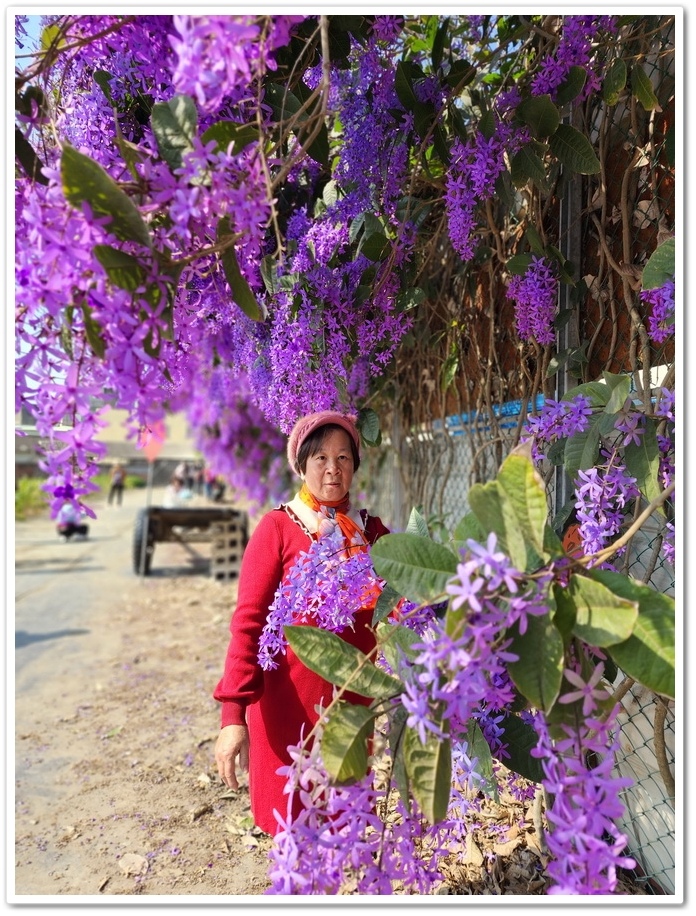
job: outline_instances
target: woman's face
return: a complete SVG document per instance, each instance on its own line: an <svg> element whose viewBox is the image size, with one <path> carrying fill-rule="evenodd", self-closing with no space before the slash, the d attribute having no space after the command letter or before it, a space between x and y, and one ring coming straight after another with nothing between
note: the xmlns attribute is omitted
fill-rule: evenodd
<svg viewBox="0 0 696 916"><path fill-rule="evenodd" d="M320 501L339 501L347 494L350 488L354 472L354 465L349 436L345 430L332 430L326 436L320 448L315 454L308 457L303 478L312 495Z"/></svg>

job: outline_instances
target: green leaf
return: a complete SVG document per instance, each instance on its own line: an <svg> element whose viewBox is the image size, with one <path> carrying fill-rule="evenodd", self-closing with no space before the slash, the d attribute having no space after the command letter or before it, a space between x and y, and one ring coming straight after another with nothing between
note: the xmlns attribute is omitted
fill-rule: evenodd
<svg viewBox="0 0 696 916"><path fill-rule="evenodd" d="M638 605L636 601L625 599L611 590L600 582L583 575L572 574L566 592L575 610L575 622L573 633L589 645L602 648L615 645L628 639L633 631L638 615Z"/></svg>
<svg viewBox="0 0 696 916"><path fill-rule="evenodd" d="M449 21L449 17L445 17L438 26L433 43L431 57L434 72L438 70L442 61L445 41L448 31Z"/></svg>
<svg viewBox="0 0 696 916"><path fill-rule="evenodd" d="M537 152L535 144L529 143L520 149L513 157L511 161L511 177L514 185L519 188L524 186L530 180L540 187L544 186L546 182L546 167Z"/></svg>
<svg viewBox="0 0 696 916"><path fill-rule="evenodd" d="M556 133L560 123L560 117L558 109L549 95L532 96L525 99L516 107L516 115L529 127L534 137L538 139L543 139L551 136Z"/></svg>
<svg viewBox="0 0 696 916"><path fill-rule="evenodd" d="M467 755L472 761L476 758L475 772L482 778L483 783L480 787L484 793L488 795L498 802L499 796L497 783L493 771L493 757L488 743L479 725L474 719L470 719L467 725L466 737Z"/></svg>
<svg viewBox="0 0 696 916"><path fill-rule="evenodd" d="M377 630L377 635L381 650L392 671L399 672L404 657L408 659L413 663L417 653L414 646L422 643L422 637L409 627L401 624L391 624L380 623Z"/></svg>
<svg viewBox="0 0 696 916"><path fill-rule="evenodd" d="M424 290L418 287L405 290L397 295L395 303L398 311L401 314L414 308L423 302L426 298L426 294Z"/></svg>
<svg viewBox="0 0 696 916"><path fill-rule="evenodd" d="M273 295L278 292L280 288L278 280L277 262L273 255L269 254L264 256L261 261L260 268L260 273L266 289L269 294Z"/></svg>
<svg viewBox="0 0 696 916"><path fill-rule="evenodd" d="M590 399L590 406L594 408L600 407L604 408L610 399L611 391L605 382L593 381L594 382L584 383L569 390L562 396L561 400L566 401L572 400L579 395L584 395Z"/></svg>
<svg viewBox="0 0 696 916"><path fill-rule="evenodd" d="M575 434L567 439L564 452L564 467L570 477L574 478L578 470L585 470L594 466L599 455L600 441L600 433L597 415L593 415L588 426L583 432Z"/></svg>
<svg viewBox="0 0 696 916"><path fill-rule="evenodd" d="M529 615L527 619L527 628L523 636L515 628L506 634L513 639L508 651L518 656L518 661L508 663L508 671L516 687L531 705L543 710L549 710L556 700L560 689L563 666L564 644L563 638L550 615L541 616Z"/></svg>
<svg viewBox="0 0 696 916"><path fill-rule="evenodd" d="M633 93L640 102L646 111L658 110L658 112L662 110L650 79L644 69L636 63L631 70L631 82Z"/></svg>
<svg viewBox="0 0 696 916"><path fill-rule="evenodd" d="M619 375L610 373L605 371L603 374L604 379L611 393L604 410L606 414L615 414L623 408L630 393L631 383L631 377L628 375Z"/></svg>
<svg viewBox="0 0 696 916"><path fill-rule="evenodd" d="M404 762L412 793L427 821L431 824L439 823L446 816L451 788L451 748L449 739L440 740L428 732L426 744L421 744L417 730L406 725L404 730L403 747Z"/></svg>
<svg viewBox="0 0 696 916"><path fill-rule="evenodd" d="M390 248L390 243L387 237L381 233L373 233L369 235L365 234L362 238L357 250L356 255L363 254L371 260L376 261L382 260L388 255Z"/></svg>
<svg viewBox="0 0 696 916"><path fill-rule="evenodd" d="M233 244L231 244L220 253L220 257L225 275L231 289L234 300L246 315L254 321L263 321L263 314L258 302L247 281L239 267ZM227 216L219 220L217 228L217 240L220 245L232 235Z"/></svg>
<svg viewBox="0 0 696 916"><path fill-rule="evenodd" d="M201 138L204 144L214 141L220 150L226 150L233 143L233 153L238 154L249 144L258 142L260 134L257 126L253 124L243 124L229 120L222 120L215 123L205 130Z"/></svg>
<svg viewBox="0 0 696 916"><path fill-rule="evenodd" d="M134 241L151 248L151 241L148 229L140 212L129 196L125 194L99 164L89 157L79 152L68 143L64 143L62 148L61 163L61 176L63 193L70 204L80 210L82 203L88 203L95 216L109 218L107 228L114 236L123 241Z"/></svg>
<svg viewBox="0 0 696 916"><path fill-rule="evenodd" d="M364 408L358 411L357 427L363 442L369 446L375 446L381 444L381 434L379 418L378 414L371 408Z"/></svg>
<svg viewBox="0 0 696 916"><path fill-rule="evenodd" d="M405 805L408 805L411 798L408 775L406 769L403 748L407 718L408 714L402 704L387 709L388 731L388 738L392 759L392 772L391 777Z"/></svg>
<svg viewBox="0 0 696 916"><path fill-rule="evenodd" d="M285 625L284 632L289 645L298 657L308 668L328 681L359 695L374 699L387 699L403 692L403 684L396 678L377 668L360 650L348 643L332 632L315 627L300 625Z"/></svg>
<svg viewBox="0 0 696 916"><path fill-rule="evenodd" d="M172 170L181 167L184 153L193 149L193 141L196 135L198 117L195 103L192 98L186 95L178 95L166 102L155 103L152 108L151 119L151 124L161 156L167 162Z"/></svg>
<svg viewBox="0 0 696 916"><path fill-rule="evenodd" d="M144 285L147 274L145 269L137 258L121 250L108 245L95 245L93 249L95 256L104 269L112 283L122 289L132 292Z"/></svg>
<svg viewBox="0 0 696 916"><path fill-rule="evenodd" d="M108 101L112 102L112 96L110 82L114 77L114 75L103 69L99 69L94 71L93 75L95 82L99 85Z"/></svg>
<svg viewBox="0 0 696 916"><path fill-rule="evenodd" d="M65 47L66 41L61 28L58 25L52 24L43 28L40 36L41 48L45 51L50 49L55 50L61 49Z"/></svg>
<svg viewBox="0 0 696 916"><path fill-rule="evenodd" d="M515 255L506 261L506 268L511 274L515 275L524 276L531 263L532 254L526 253Z"/></svg>
<svg viewBox="0 0 696 916"><path fill-rule="evenodd" d="M559 86L556 92L556 105L562 107L574 100L580 93L586 84L587 74L585 68L576 65L570 67L566 80Z"/></svg>
<svg viewBox="0 0 696 916"><path fill-rule="evenodd" d="M413 87L413 79L423 75L421 70L411 61L406 61L402 60L397 64L394 87L400 102L407 111L413 112L419 103Z"/></svg>
<svg viewBox="0 0 696 916"><path fill-rule="evenodd" d="M525 231L525 238L533 254L537 256L543 256L545 253L543 242L539 233L533 224L530 223Z"/></svg>
<svg viewBox="0 0 696 916"><path fill-rule="evenodd" d="M94 354L100 358L103 358L105 354L105 343L102 334L102 328L94 319L92 315L92 310L83 300L80 304L83 315L85 334L89 344Z"/></svg>
<svg viewBox="0 0 696 916"><path fill-rule="evenodd" d="M617 58L613 62L606 75L602 90L602 96L605 102L610 105L614 105L619 101L620 93L625 89L627 78L627 70L625 62L621 58Z"/></svg>
<svg viewBox="0 0 696 916"><path fill-rule="evenodd" d="M378 576L384 579L402 595L412 601L419 603L430 603L444 596L447 582L457 573L457 557L447 548L434 542L428 538L408 533L398 533L381 536L370 548L370 553L375 570Z"/></svg>
<svg viewBox="0 0 696 916"><path fill-rule="evenodd" d="M543 767L540 759L532 756L531 751L536 748L539 736L534 728L516 715L507 713L498 724L503 733L500 740L507 745L507 755L500 760L508 769L537 784L542 782L545 776Z"/></svg>
<svg viewBox="0 0 696 916"><path fill-rule="evenodd" d="M38 183L44 185L48 185L48 179L41 173L44 166L42 161L37 155L34 149L24 136L19 128L15 126L15 156L29 178Z"/></svg>
<svg viewBox="0 0 696 916"><path fill-rule="evenodd" d="M462 58L458 58L452 64L448 72L445 76L445 81L449 87L454 88L458 86L460 90L473 81L477 71L475 67L466 60Z"/></svg>
<svg viewBox="0 0 696 916"><path fill-rule="evenodd" d="M650 257L643 270L642 279L642 289L647 290L662 287L668 281L675 278L675 238L669 238L656 249Z"/></svg>
<svg viewBox="0 0 696 916"><path fill-rule="evenodd" d="M467 512L457 525L452 535L451 546L457 552L466 545L467 540L471 539L479 543L485 542L486 538L486 533L482 528L478 520L473 512Z"/></svg>
<svg viewBox="0 0 696 916"><path fill-rule="evenodd" d="M627 470L630 476L635 477L637 486L649 504L663 492L659 482L659 474L660 458L658 442L656 421L650 417L645 417L644 432L638 445L632 441L624 447L624 457ZM664 516L665 511L662 505L657 508L658 513Z"/></svg>
<svg viewBox="0 0 696 916"><path fill-rule="evenodd" d="M612 658L624 673L654 692L672 699L676 699L675 670L675 603L673 598L613 571L593 570L589 575L618 595L638 603L638 617L631 636L623 642L611 646L609 650Z"/></svg>
<svg viewBox="0 0 696 916"><path fill-rule="evenodd" d="M495 531L499 548L508 554L517 569L526 570L537 567L543 554L543 532L548 510L543 482L531 459L531 444L527 443L512 450L501 466L496 479L485 484L475 484L469 491L469 503L481 526L487 532Z"/></svg>
<svg viewBox="0 0 696 916"><path fill-rule="evenodd" d="M549 146L551 151L563 165L567 166L571 171L583 174L595 174L601 171L601 165L590 142L584 134L569 125L559 124L558 128L549 141Z"/></svg>
<svg viewBox="0 0 696 916"><path fill-rule="evenodd" d="M420 511L417 508L413 507L410 513L406 529L406 532L423 537L430 537L427 521Z"/></svg>
<svg viewBox="0 0 696 916"><path fill-rule="evenodd" d="M396 605L403 596L387 583L386 583L383 588L376 603L373 614L372 623L373 627L386 618L393 610Z"/></svg>
<svg viewBox="0 0 696 916"><path fill-rule="evenodd" d="M336 783L347 784L363 778L368 770L368 752L367 741L372 733L374 720L376 713L368 707L361 705L356 705L340 700L329 712L321 740L321 754L324 765L331 779Z"/></svg>

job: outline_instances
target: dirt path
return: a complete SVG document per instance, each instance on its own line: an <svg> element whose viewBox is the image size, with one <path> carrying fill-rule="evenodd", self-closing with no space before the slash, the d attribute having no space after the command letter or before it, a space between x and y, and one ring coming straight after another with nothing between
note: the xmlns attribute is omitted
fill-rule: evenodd
<svg viewBox="0 0 696 916"><path fill-rule="evenodd" d="M217 582L204 572L191 569L190 557L176 544L158 545L151 577L140 578L129 571L109 570L105 557L96 553L101 600L93 602L87 626L44 627L42 652L27 661L25 655L38 645L38 634L17 634L16 653L19 674L15 700L15 873L8 868L9 900L68 903L73 894L101 899L109 895L260 895L267 885L265 852L270 842L252 830L246 788L234 794L219 783L212 752L219 725L218 708L210 694L221 672L235 592L234 582ZM16 526L16 559L26 574L57 560L53 525L44 518ZM76 581L49 570L51 596L63 608ZM129 494L123 508L112 512L133 517L143 494ZM59 545L63 553L84 549L84 544ZM109 510L105 507L92 527L98 532ZM129 550L132 526L120 526ZM113 552L115 543L105 540L99 547ZM208 545L195 545L202 554Z"/></svg>

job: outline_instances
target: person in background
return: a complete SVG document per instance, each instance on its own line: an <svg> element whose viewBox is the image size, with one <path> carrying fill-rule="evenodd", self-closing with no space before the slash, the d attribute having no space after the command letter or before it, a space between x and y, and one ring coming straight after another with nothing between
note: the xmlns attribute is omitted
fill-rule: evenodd
<svg viewBox="0 0 696 916"><path fill-rule="evenodd" d="M352 504L349 490L360 461L360 439L354 416L324 410L299 419L286 444L289 464L303 483L294 498L265 514L258 523L243 554L236 606L230 624L231 634L223 674L212 695L221 703L221 728L215 750L217 768L224 785L238 789L237 768L248 772L252 814L258 828L273 836L279 828L272 810L285 817L288 805L284 777L277 774L278 768L291 763L288 746L298 744L318 721L317 706L328 707L335 688L306 667L288 646L276 656L277 668L264 671L259 662L259 644L274 597L312 543L339 526L346 550L365 550L388 530L379 518ZM371 623L377 594L371 594L355 613L353 627L345 627L338 635L365 653L373 651L376 642ZM370 700L347 693L349 702L368 704ZM292 799L297 811L298 798Z"/></svg>
<svg viewBox="0 0 696 916"><path fill-rule="evenodd" d="M174 508L180 506L187 500L191 499L193 495L191 490L185 487L184 483L180 477L175 474L170 478L170 482L165 491L163 499L163 506L166 508Z"/></svg>
<svg viewBox="0 0 696 916"><path fill-rule="evenodd" d="M122 505L122 500L123 490L125 485L126 475L125 469L122 464L117 463L112 470L110 480L110 487L108 495L108 504L111 505L115 498L117 505Z"/></svg>
<svg viewBox="0 0 696 916"><path fill-rule="evenodd" d="M75 534L81 538L87 538L89 531L89 527L84 521L84 517L72 502L65 502L60 509L56 518L57 533L63 542L69 541Z"/></svg>

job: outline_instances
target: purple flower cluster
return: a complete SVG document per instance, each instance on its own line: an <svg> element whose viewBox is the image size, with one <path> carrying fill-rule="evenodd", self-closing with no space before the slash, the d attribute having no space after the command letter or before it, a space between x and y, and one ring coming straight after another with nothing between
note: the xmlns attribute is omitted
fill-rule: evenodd
<svg viewBox="0 0 696 916"><path fill-rule="evenodd" d="M527 341L535 341L542 346L554 344L556 336L553 321L556 313L559 281L553 265L547 258L532 256L531 261L524 275L515 275L508 281L507 296L515 302L517 331L520 338Z"/></svg>
<svg viewBox="0 0 696 916"><path fill-rule="evenodd" d="M579 530L585 554L590 555L600 551L620 531L629 503L640 495L635 479L628 474L616 450L610 453L604 452L605 464L601 467L594 467L578 471L575 487L577 517L580 524Z"/></svg>
<svg viewBox="0 0 696 916"><path fill-rule="evenodd" d="M506 157L511 157L530 139L527 131L499 119L491 136L478 132L466 144L460 139L455 140L451 152L451 162L447 172L445 192L443 196L447 214L450 240L455 249L464 260L472 259L476 250L475 230L478 220L477 212L480 204L494 195L496 181L507 168Z"/></svg>
<svg viewBox="0 0 696 916"><path fill-rule="evenodd" d="M413 647L417 652L412 671L407 661L398 673L406 683L401 701L408 713L409 725L418 730L423 742L428 733L442 733L442 722L447 722L450 736L455 737L465 730L472 715L480 713L482 701L491 709L504 709L511 701L515 693L506 671L507 663L517 658L507 651L506 630L515 623L525 633L528 615L538 616L548 612L541 586L535 582L524 582L525 576L514 568L506 555L496 550L496 536L491 532L485 546L469 539L456 574L446 588L450 597L450 613L460 611L461 617L458 627L448 633L441 620L435 620L420 642Z"/></svg>
<svg viewBox="0 0 696 916"><path fill-rule="evenodd" d="M553 895L588 895L611 894L615 892L618 868L635 868L635 860L622 854L627 844L626 837L617 830L616 821L624 814L620 794L632 781L613 775L615 755L620 750L616 720L618 704L609 715L594 717L598 699L606 699L607 693L596 686L602 672L600 664L586 684L575 670L566 671L565 675L578 689L560 698L561 702L582 700L584 712L575 729L564 726L566 737L552 741L544 715L536 712L534 725L540 740L532 755L539 757L545 774L543 784L553 801L547 816L550 828L546 839L552 858L547 867L554 884L549 893Z"/></svg>
<svg viewBox="0 0 696 916"><path fill-rule="evenodd" d="M546 400L539 414L528 417L524 432L521 438L522 442L532 441L532 456L536 462L541 460L545 449L554 442L582 433L588 428L592 411L590 398L581 394L565 401Z"/></svg>
<svg viewBox="0 0 696 916"><path fill-rule="evenodd" d="M583 90L577 98L579 103L601 87L601 74L591 68L594 47L593 43L601 32L615 33L618 20L615 16L568 16L563 18L562 35L555 54L545 57L539 71L533 76L530 84L533 95L549 94L555 100L558 89L566 80L572 67L581 67L586 70L587 78Z"/></svg>
<svg viewBox="0 0 696 916"><path fill-rule="evenodd" d="M259 642L259 663L265 671L278 667L274 657L279 653L284 654L286 643L282 628L287 624L308 623L338 633L353 625L356 613L364 606L381 581L375 575L368 550L347 550L344 546L343 534L337 526L327 525L326 532L312 542L309 548L301 553L293 567L278 588L271 605Z"/></svg>
<svg viewBox="0 0 696 916"><path fill-rule="evenodd" d="M660 287L649 290L643 290L640 295L641 300L651 306L651 313L648 319L648 331L651 338L658 345L674 335L675 329L675 280L670 280Z"/></svg>
<svg viewBox="0 0 696 916"><path fill-rule="evenodd" d="M383 821L377 812L385 803L383 788L377 787L375 773L370 773L350 786L333 786L322 763L319 739L308 748L306 743L288 748L293 762L287 767L281 767L279 772L287 777L288 810L284 815L275 812L280 828L269 854L271 887L265 893L273 895L334 895L347 889L350 893L375 895L394 894L396 885L402 888L400 892L427 894L443 879L437 864L447 852L448 835L446 823L430 827L420 815L414 802L412 812L400 800L396 803L394 816ZM291 812L292 800L298 796L301 802L300 812L294 816Z"/></svg>

